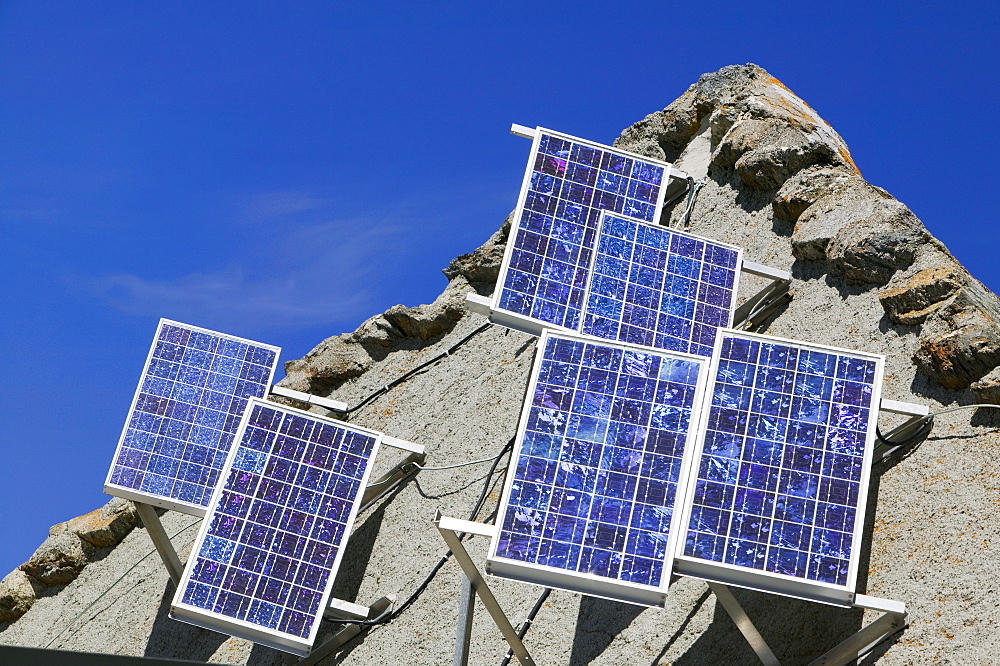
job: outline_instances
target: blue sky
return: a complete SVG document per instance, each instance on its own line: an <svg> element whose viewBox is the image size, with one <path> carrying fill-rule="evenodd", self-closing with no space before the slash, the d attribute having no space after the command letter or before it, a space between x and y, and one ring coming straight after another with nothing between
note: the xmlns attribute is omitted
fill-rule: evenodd
<svg viewBox="0 0 1000 666"><path fill-rule="evenodd" d="M994 290L1000 289L996 249L995 155L1000 152L994 122L998 99L998 9L991 3L825 3L821 9L799 2L691 4L666 2L342 3L53 2L9 0L0 4L0 262L6 288L0 303L0 348L7 379L2 388L0 576L27 559L52 525L98 507L107 499L101 489L157 320L161 316L281 346L283 361L300 357L325 337L352 330L364 319L393 305L430 302L446 284L440 268L489 237L515 203L529 143L508 134L509 124L539 125L602 142L679 96L700 74L730 64L757 62L813 106L845 138L864 176L905 202L972 272Z"/></svg>

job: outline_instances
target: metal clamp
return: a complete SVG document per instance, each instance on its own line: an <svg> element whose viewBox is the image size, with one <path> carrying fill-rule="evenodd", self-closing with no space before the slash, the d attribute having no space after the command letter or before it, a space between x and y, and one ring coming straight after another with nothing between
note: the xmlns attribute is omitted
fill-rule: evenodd
<svg viewBox="0 0 1000 666"><path fill-rule="evenodd" d="M777 269L761 264L744 260L740 271L771 280L769 284L737 308L734 317L733 328L744 330L751 330L760 324L781 305L791 300L793 293L791 286L792 277L790 272Z"/></svg>

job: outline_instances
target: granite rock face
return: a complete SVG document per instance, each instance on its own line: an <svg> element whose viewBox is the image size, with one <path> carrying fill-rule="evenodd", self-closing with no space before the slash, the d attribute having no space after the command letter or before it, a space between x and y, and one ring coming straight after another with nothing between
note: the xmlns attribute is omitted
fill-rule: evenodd
<svg viewBox="0 0 1000 666"><path fill-rule="evenodd" d="M747 259L792 272L795 297L762 325L768 334L885 355L884 397L938 407L1000 401L1000 302L952 257L903 203L861 177L842 138L819 115L760 67L746 64L704 75L672 104L624 130L615 145L671 162L704 182L691 213L691 232L742 246ZM913 451L874 466L858 591L906 602L912 622L906 630L881 646L864 663L995 663L1000 650L1000 620L994 583L1000 559L1000 440L988 415L953 412L937 415L934 436ZM492 293L509 231L509 219L483 246L452 261L444 271L449 283L433 304L395 307L364 322L353 332L327 338L302 359L287 363L284 385L353 404L462 340L461 347L343 419L428 446L428 465L443 467L494 456L515 433L535 344L530 336L494 327L464 308L466 292ZM29 564L0 581L0 642L105 652L261 665L287 663L283 654L171 620L166 613L173 591L144 531L113 508L59 525ZM666 664L755 663L755 656L702 581L682 579L672 585L665 609L644 609L556 591L548 598L525 640L538 664ZM436 510L464 519L485 485L487 503L478 518L487 519L499 498L505 470L491 476L482 465L425 471L359 516L333 594L365 604L387 593L404 600L421 582L447 548L429 521ZM460 587L458 567L450 561L406 611L321 664L451 664ZM742 590L733 591L783 664L807 664L873 619L874 615ZM478 607L470 664L500 663L508 647ZM512 619L524 615L537 598L537 588L500 579L489 583ZM162 518L184 559L196 531L195 520L169 512ZM484 538L466 541L478 563L486 556ZM745 300L762 284L744 277L739 296ZM666 209L662 222L678 222L683 205ZM48 587L37 577L69 581ZM900 422L884 415L883 430ZM72 620L99 599L94 611ZM119 545L105 545L127 532Z"/></svg>

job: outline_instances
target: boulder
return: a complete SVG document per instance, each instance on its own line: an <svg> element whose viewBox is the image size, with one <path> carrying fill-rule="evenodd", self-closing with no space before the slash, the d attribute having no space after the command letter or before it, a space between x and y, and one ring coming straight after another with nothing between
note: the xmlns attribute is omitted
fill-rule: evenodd
<svg viewBox="0 0 1000 666"><path fill-rule="evenodd" d="M66 522L54 527L55 533L51 534L39 547L27 562L21 565L19 569L44 585L50 587L65 585L75 580L88 562L94 547L66 528Z"/></svg>
<svg viewBox="0 0 1000 666"><path fill-rule="evenodd" d="M896 324L915 325L924 322L929 314L940 308L944 303L961 289L966 282L967 274L959 265L946 265L925 269L913 275L901 285L885 291L879 295L880 302L889 320Z"/></svg>
<svg viewBox="0 0 1000 666"><path fill-rule="evenodd" d="M36 601L39 593L43 591L45 586L25 573L20 569L16 569L0 581L0 623L9 622L16 620L26 613Z"/></svg>

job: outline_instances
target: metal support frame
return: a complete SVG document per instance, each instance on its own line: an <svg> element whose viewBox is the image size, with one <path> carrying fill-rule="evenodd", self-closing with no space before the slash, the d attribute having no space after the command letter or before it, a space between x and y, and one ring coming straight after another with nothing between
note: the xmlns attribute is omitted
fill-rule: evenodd
<svg viewBox="0 0 1000 666"><path fill-rule="evenodd" d="M875 646L907 626L908 618L905 603L861 594L856 594L852 608L867 609L881 611L883 615L862 628L809 664L809 666L842 666L858 659L869 653ZM727 585L709 582L710 588L750 645L761 662L766 666L781 666L779 662Z"/></svg>
<svg viewBox="0 0 1000 666"><path fill-rule="evenodd" d="M153 506L145 503L133 502L141 520L147 531L175 587L179 585L183 572L183 565Z"/></svg>
<svg viewBox="0 0 1000 666"><path fill-rule="evenodd" d="M733 328L748 330L756 326L763 321L781 305L791 300L793 293L791 286L792 277L790 272L772 268L761 264L744 260L741 267L741 272L772 280L770 283L736 309L733 322Z"/></svg>
<svg viewBox="0 0 1000 666"><path fill-rule="evenodd" d="M448 517L438 511L433 521L455 557L463 573L463 586L459 609L453 666L467 666L468 662L474 604L472 592L479 596L480 600L522 666L535 666L522 640L524 632L515 629L462 542L462 537L467 534L494 538L498 532L496 526ZM856 593L851 607L881 611L883 615L859 630L817 659L811 662L809 666L841 666L866 655L877 645L908 625L908 618L905 603ZM779 661L727 585L706 581L709 587L738 628L764 666L781 666Z"/></svg>
<svg viewBox="0 0 1000 666"><path fill-rule="evenodd" d="M880 405L880 411L900 415L909 416L910 418L883 436L883 440L904 440L914 433L928 421L929 410L927 406L916 404L883 399ZM876 446L873 452L873 462L879 462L902 447L883 441Z"/></svg>
<svg viewBox="0 0 1000 666"><path fill-rule="evenodd" d="M497 530L495 526L444 516L438 511L433 521L452 552L464 574L464 579L479 598L522 666L536 666L518 633L512 625L461 540L463 534L469 534L492 537L496 536ZM466 624L471 625L471 596L469 600L463 599L463 604L460 610L457 636L463 640L456 644L454 666L463 666L467 663L468 657L470 632L464 630Z"/></svg>
<svg viewBox="0 0 1000 666"><path fill-rule="evenodd" d="M393 606L395 599L391 596L383 596L367 607L331 598L331 602L324 616L331 619L360 620L370 620L381 616ZM368 630L369 625L349 624L340 628L318 645L312 649L308 656L298 662L298 666L311 666L318 663L335 652L356 636Z"/></svg>
<svg viewBox="0 0 1000 666"><path fill-rule="evenodd" d="M369 483L362 496L359 511L364 511L379 499L418 474L420 470L419 465L424 463L426 456L424 447L404 440L383 436L382 441L383 445L408 451L408 455L376 480Z"/></svg>

